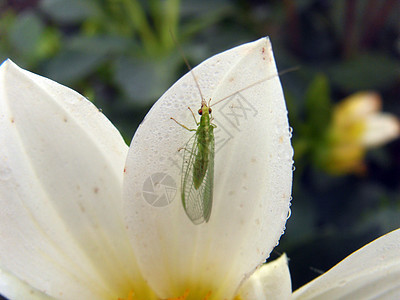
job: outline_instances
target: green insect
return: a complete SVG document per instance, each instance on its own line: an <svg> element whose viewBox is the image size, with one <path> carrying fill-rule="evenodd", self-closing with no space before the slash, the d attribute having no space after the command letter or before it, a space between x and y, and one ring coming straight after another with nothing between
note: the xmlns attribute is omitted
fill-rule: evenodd
<svg viewBox="0 0 400 300"><path fill-rule="evenodd" d="M204 222L208 222L210 218L213 198L214 166L215 147L214 128L217 126L212 123L211 108L202 97L201 107L198 112L201 116L198 123L193 112L189 107L196 123L198 129L191 129L173 119L177 124L190 131L195 131L195 134L192 136L183 149L184 151L182 168L181 191L181 196L184 209L190 220L196 225Z"/></svg>
<svg viewBox="0 0 400 300"><path fill-rule="evenodd" d="M208 103L205 101L196 78L193 73L189 65L188 65L198 89L201 99L201 108L197 111L201 117L199 122L197 121L194 112L189 108L197 125L197 129L191 129L172 118L177 124L189 131L195 131L195 133L181 150L184 150L182 167L181 190L181 195L183 207L190 220L196 225L209 221L211 214L213 198L215 145L214 130L217 126L212 123L213 118L211 114L212 110L210 105L211 99ZM237 93L272 78L272 76L258 81L244 88L238 90ZM226 100L233 95L229 95L212 103L214 105Z"/></svg>
<svg viewBox="0 0 400 300"><path fill-rule="evenodd" d="M204 98L197 80L182 51L181 52L182 56L193 77L201 98L201 108L197 111L201 117L199 122L197 122L195 115L189 107L197 126L197 129L191 129L180 123L171 117L175 122L187 130L191 131L195 131L195 133L181 150L184 150L182 167L181 188L181 195L183 207L190 220L196 225L209 221L211 214L213 198L215 145L214 130L217 126L212 123L213 118L211 114L212 110L210 104L211 98L207 104ZM238 93L274 77L296 69L292 68L280 73L264 78L236 91ZM230 98L233 94L213 102L214 105Z"/></svg>

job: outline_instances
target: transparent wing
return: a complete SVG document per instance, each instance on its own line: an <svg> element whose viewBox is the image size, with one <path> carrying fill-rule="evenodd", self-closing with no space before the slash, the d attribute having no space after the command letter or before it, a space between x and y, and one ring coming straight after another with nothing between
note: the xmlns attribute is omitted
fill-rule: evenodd
<svg viewBox="0 0 400 300"><path fill-rule="evenodd" d="M203 183L199 189L202 189L203 197L203 215L206 223L207 221L208 223L211 213L213 198L214 171L214 167L215 145L215 141L214 136L211 130L210 136L212 137L209 146L209 160L208 169L204 179Z"/></svg>
<svg viewBox="0 0 400 300"><path fill-rule="evenodd" d="M211 214L213 194L214 168L214 164L215 146L213 132L214 131L210 130L209 159L207 170L202 183L198 189L195 189L193 179L193 167L195 159L199 149L198 144L198 135L194 134L188 142L183 150L184 150L182 172L181 193L183 206L188 217L196 225L204 222L208 222Z"/></svg>

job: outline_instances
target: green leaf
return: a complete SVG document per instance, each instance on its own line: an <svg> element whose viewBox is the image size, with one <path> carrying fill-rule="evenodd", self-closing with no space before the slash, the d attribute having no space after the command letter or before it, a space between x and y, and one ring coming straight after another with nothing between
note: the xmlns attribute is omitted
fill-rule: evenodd
<svg viewBox="0 0 400 300"><path fill-rule="evenodd" d="M389 56L379 53L373 54L364 54L353 59L336 64L329 69L328 73L333 84L340 87L348 92L353 92L365 89L383 89L389 87L399 80L400 72L400 60L391 58Z"/></svg>
<svg viewBox="0 0 400 300"><path fill-rule="evenodd" d="M74 51L91 54L102 55L109 55L118 54L123 52L133 43L122 37L104 35L92 36L77 35L73 37L73 38L66 42L69 50Z"/></svg>
<svg viewBox="0 0 400 300"><path fill-rule="evenodd" d="M89 17L97 16L100 14L100 10L97 5L96 1L90 0L80 1L82 0L42 0L39 6L49 17L58 22L65 23L77 23L85 21Z"/></svg>
<svg viewBox="0 0 400 300"><path fill-rule="evenodd" d="M115 73L114 78L116 82L132 102L144 104L150 104L159 98L162 94L171 84L174 80L176 62L172 59L159 60L141 59L122 57L115 64Z"/></svg>
<svg viewBox="0 0 400 300"><path fill-rule="evenodd" d="M331 111L332 106L330 96L330 89L328 81L326 76L322 74L318 74L314 79L309 86L305 96L306 114L306 122L308 126L310 136L318 139L325 135L328 126L330 122L332 112Z"/></svg>
<svg viewBox="0 0 400 300"><path fill-rule="evenodd" d="M65 84L68 83L75 82L94 72L104 62L114 55L118 55L126 50L130 42L123 38L112 36L94 36L90 37L79 35L67 40L65 44L67 45L64 49L45 66L45 71L48 76L54 80L59 81Z"/></svg>
<svg viewBox="0 0 400 300"><path fill-rule="evenodd" d="M44 26L42 22L34 13L30 12L25 12L27 13L20 14L11 28L9 33L10 37L10 41L13 47L20 53L25 56L34 56L38 47L40 39L44 29Z"/></svg>
<svg viewBox="0 0 400 300"><path fill-rule="evenodd" d="M74 51L64 51L54 58L47 63L44 68L44 72L46 76L58 82L65 84L69 84L77 81L81 79L91 73L95 71L104 60L105 56L93 53L85 53Z"/></svg>

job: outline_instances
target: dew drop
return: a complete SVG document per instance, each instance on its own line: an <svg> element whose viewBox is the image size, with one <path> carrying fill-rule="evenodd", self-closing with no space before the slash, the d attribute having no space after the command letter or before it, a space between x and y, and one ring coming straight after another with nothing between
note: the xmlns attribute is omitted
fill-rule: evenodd
<svg viewBox="0 0 400 300"><path fill-rule="evenodd" d="M0 179L3 180L7 180L11 177L11 173L12 173L10 168L6 167L4 167L0 169Z"/></svg>
<svg viewBox="0 0 400 300"><path fill-rule="evenodd" d="M287 221L291 216L291 209L289 208L288 214L286 218Z"/></svg>
<svg viewBox="0 0 400 300"><path fill-rule="evenodd" d="M293 129L290 125L289 127L289 134L292 134L293 133Z"/></svg>
<svg viewBox="0 0 400 300"><path fill-rule="evenodd" d="M342 279L344 280L339 281L338 285L341 286L343 286L347 284L347 279Z"/></svg>

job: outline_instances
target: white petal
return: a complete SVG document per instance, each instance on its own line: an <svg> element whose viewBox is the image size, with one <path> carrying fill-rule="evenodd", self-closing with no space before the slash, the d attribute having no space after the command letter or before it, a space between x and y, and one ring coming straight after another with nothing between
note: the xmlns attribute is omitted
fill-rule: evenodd
<svg viewBox="0 0 400 300"><path fill-rule="evenodd" d="M186 107L190 106L195 112L199 108L201 100L192 75L188 73L166 92L150 111L136 133L128 155L124 188L125 211L139 263L145 277L161 298L179 296L187 289L200 296L211 291L213 298L228 299L233 296L240 283L248 277L258 265L262 263L276 244L284 230L289 210L292 174L292 156L286 107L269 40L265 38L232 49L210 58L193 70L205 99L211 99L211 105L220 99L229 98L213 107L216 143L214 186L214 202L209 222L195 226L185 214L180 197L182 154L178 149L184 146L193 134L182 128L169 118L173 117L191 128L195 127L193 117Z"/></svg>
<svg viewBox="0 0 400 300"><path fill-rule="evenodd" d="M4 270L0 269L0 290L4 293L1 295L10 299L18 299L41 300L49 300L55 298L50 297L45 294L40 292L41 291L36 290L18 278L9 273Z"/></svg>
<svg viewBox="0 0 400 300"><path fill-rule="evenodd" d="M127 147L115 127L86 99L72 90L47 79L20 69L9 60L1 65L0 75L0 260L5 269L37 289L57 298L80 299L100 299L105 296L118 297L116 290L128 293L130 283L135 279L137 268L121 215L122 176Z"/></svg>
<svg viewBox="0 0 400 300"><path fill-rule="evenodd" d="M400 299L400 228L375 240L352 254L324 274L294 292L294 299Z"/></svg>
<svg viewBox="0 0 400 300"><path fill-rule="evenodd" d="M266 299L273 300L275 299L280 300L290 299L292 294L290 273L286 254L283 254L281 257L260 267L242 286L239 291L240 299L247 300L262 300Z"/></svg>
<svg viewBox="0 0 400 300"><path fill-rule="evenodd" d="M363 134L362 139L363 144L368 147L374 147L379 146L388 142L398 137L400 133L400 126L399 121L394 115L381 113L379 113L368 116L365 121L365 125L366 127Z"/></svg>

